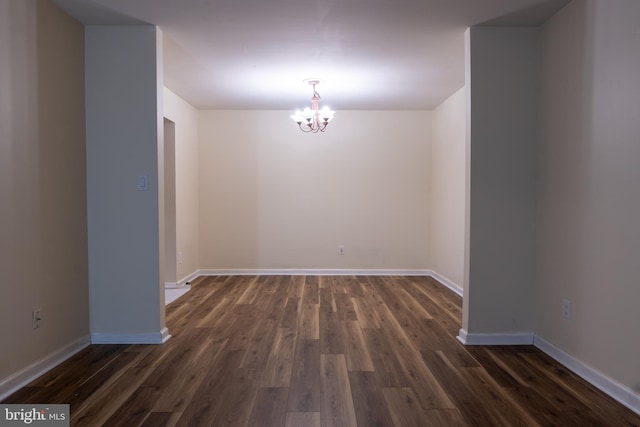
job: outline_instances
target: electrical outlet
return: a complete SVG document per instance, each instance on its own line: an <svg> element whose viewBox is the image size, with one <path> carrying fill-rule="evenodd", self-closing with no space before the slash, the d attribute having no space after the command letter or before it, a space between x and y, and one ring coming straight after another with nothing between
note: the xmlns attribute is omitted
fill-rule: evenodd
<svg viewBox="0 0 640 427"><path fill-rule="evenodd" d="M32 329L36 329L40 328L40 323L42 319L41 314L39 309L36 309L32 311Z"/></svg>
<svg viewBox="0 0 640 427"><path fill-rule="evenodd" d="M563 299L562 302L562 315L564 319L571 319L571 301L567 299Z"/></svg>
<svg viewBox="0 0 640 427"><path fill-rule="evenodd" d="M182 251L179 251L178 254L178 264L182 264L183 262L183 255Z"/></svg>
<svg viewBox="0 0 640 427"><path fill-rule="evenodd" d="M344 255L345 253L345 249L344 245L339 245L338 248L338 254L340 255Z"/></svg>

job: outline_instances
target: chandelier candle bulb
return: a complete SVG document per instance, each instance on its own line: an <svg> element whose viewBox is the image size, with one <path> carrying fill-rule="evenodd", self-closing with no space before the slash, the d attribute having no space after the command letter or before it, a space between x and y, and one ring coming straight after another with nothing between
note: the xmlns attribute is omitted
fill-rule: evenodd
<svg viewBox="0 0 640 427"><path fill-rule="evenodd" d="M321 111L319 105L321 98L315 88L318 83L319 85L319 80L315 79L308 79L307 82L313 86L313 95L311 99L311 107L306 107L301 113L298 109L294 114L290 116L298 125L301 130L306 133L310 132L315 133L320 132L324 132L329 122L333 119L335 112L324 106Z"/></svg>

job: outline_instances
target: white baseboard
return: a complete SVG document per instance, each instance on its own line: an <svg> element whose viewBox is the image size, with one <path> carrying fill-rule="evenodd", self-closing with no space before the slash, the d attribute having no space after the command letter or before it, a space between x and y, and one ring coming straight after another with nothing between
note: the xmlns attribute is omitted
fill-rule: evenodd
<svg viewBox="0 0 640 427"><path fill-rule="evenodd" d="M184 277L177 282L178 287L181 287L187 284L195 279L199 276L201 275L199 270L197 270L193 272Z"/></svg>
<svg viewBox="0 0 640 427"><path fill-rule="evenodd" d="M457 337L458 341L465 345L532 345L534 342L534 333L502 333L498 334L470 333L461 328Z"/></svg>
<svg viewBox="0 0 640 427"><path fill-rule="evenodd" d="M610 378L556 347L542 338L532 333L502 334L470 334L462 328L456 338L465 345L533 345L582 378L629 409L640 415L640 394L628 387Z"/></svg>
<svg viewBox="0 0 640 427"><path fill-rule="evenodd" d="M165 289L171 289L180 288L184 286L188 283L196 278L201 275L200 270L197 270L184 277L176 282L165 282Z"/></svg>
<svg viewBox="0 0 640 427"><path fill-rule="evenodd" d="M165 326L161 331L148 333L126 334L102 333L91 333L91 343L94 344L161 344L167 341L171 336L167 328Z"/></svg>
<svg viewBox="0 0 640 427"><path fill-rule="evenodd" d="M640 394L628 387L606 376L556 347L552 344L540 337L535 336L534 345L539 349L582 378L614 399L631 410L640 415Z"/></svg>
<svg viewBox="0 0 640 427"><path fill-rule="evenodd" d="M432 277L461 297L463 297L464 292L463 288L454 282L434 271L430 270L428 275Z"/></svg>
<svg viewBox="0 0 640 427"><path fill-rule="evenodd" d="M0 401L1 401L16 391L66 360L86 347L90 344L89 336L85 336L57 350L34 363L5 378L0 381Z"/></svg>
<svg viewBox="0 0 640 427"><path fill-rule="evenodd" d="M199 275L207 276L230 275L306 275L329 276L363 276L367 275L372 276L430 276L430 270L396 269L202 269L198 271Z"/></svg>

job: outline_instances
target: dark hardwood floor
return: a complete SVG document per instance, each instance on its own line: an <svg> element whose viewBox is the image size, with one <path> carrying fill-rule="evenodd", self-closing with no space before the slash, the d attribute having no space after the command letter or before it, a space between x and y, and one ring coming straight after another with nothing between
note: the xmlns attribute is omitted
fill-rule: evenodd
<svg viewBox="0 0 640 427"><path fill-rule="evenodd" d="M334 426L640 426L640 416L623 407L533 347L465 347L455 339L461 323L461 299L429 277L221 276L200 278L193 283L192 290L167 307L167 325L173 337L163 345L92 345L9 397L2 403L70 403L72 425L87 426Z"/></svg>

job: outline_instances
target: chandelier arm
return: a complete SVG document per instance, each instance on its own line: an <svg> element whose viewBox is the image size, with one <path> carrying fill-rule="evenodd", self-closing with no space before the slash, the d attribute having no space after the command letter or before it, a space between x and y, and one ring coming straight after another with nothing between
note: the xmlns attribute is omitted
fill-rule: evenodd
<svg viewBox="0 0 640 427"><path fill-rule="evenodd" d="M303 127L303 122L298 122L299 127L303 132L308 133L312 131L306 123Z"/></svg>
<svg viewBox="0 0 640 427"><path fill-rule="evenodd" d="M295 123L297 123L301 131L306 132L306 133L311 132L316 128L317 128L314 121L309 122L299 121Z"/></svg>

